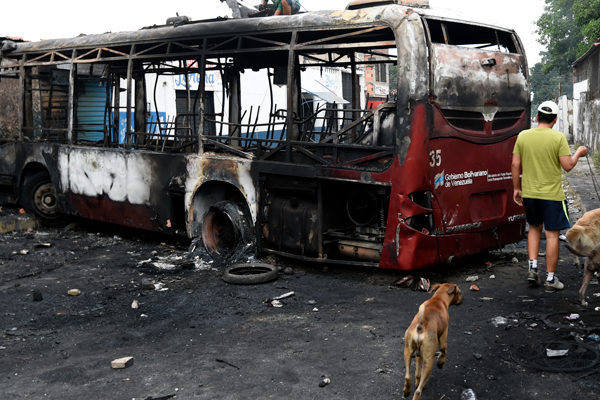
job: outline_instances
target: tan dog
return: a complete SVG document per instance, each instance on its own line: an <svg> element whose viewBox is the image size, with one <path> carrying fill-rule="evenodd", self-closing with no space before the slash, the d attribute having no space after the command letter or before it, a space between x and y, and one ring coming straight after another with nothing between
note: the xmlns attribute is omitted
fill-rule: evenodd
<svg viewBox="0 0 600 400"><path fill-rule="evenodd" d="M449 315L448 310L450 305L462 303L462 294L457 285L448 283L433 285L430 292L436 291L431 298L420 305L419 310L405 333L404 340L404 358L406 371L404 388L403 393L406 398L411 392L411 377L410 373L411 359L414 355L416 360L415 377L415 383L416 387L413 400L420 399L423 389L431 374L436 352L439 346L440 353L437 363L438 368L442 368L446 360Z"/></svg>
<svg viewBox="0 0 600 400"><path fill-rule="evenodd" d="M577 256L586 257L584 268L584 277L579 292L579 298L582 305L587 306L588 304L585 299L586 290L595 272L600 274L600 209L596 209L586 213L578 220L574 226L567 231L565 235L567 239L566 247ZM580 265L578 259L576 264ZM598 279L600 284L600 275Z"/></svg>
<svg viewBox="0 0 600 400"><path fill-rule="evenodd" d="M600 243L600 208L585 213L565 234L568 243L567 248L578 255L587 254Z"/></svg>

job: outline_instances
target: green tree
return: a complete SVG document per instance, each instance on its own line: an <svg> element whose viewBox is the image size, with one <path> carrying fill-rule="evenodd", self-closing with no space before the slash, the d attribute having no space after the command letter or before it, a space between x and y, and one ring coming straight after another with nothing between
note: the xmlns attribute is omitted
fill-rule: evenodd
<svg viewBox="0 0 600 400"><path fill-rule="evenodd" d="M536 63L530 71L530 80L533 93L532 106L532 113L535 115L538 105L547 100L556 100L560 94L568 94L572 92L572 79L570 74L560 74L555 70L545 73L543 70L545 66L541 63Z"/></svg>
<svg viewBox="0 0 600 400"><path fill-rule="evenodd" d="M578 56L579 56L586 52L593 44L599 40L600 36L600 0L574 0L573 7L573 14L577 25L581 27L581 32L583 39L578 48Z"/></svg>
<svg viewBox="0 0 600 400"><path fill-rule="evenodd" d="M547 53L543 53L544 73L555 70L560 74L571 73L571 66L576 59L587 51L600 37L600 0L545 0L544 12L537 21L539 42L547 47Z"/></svg>

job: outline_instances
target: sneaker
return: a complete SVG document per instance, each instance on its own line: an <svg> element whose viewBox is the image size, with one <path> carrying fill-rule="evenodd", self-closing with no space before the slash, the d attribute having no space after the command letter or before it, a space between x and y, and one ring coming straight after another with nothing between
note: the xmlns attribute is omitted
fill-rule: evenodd
<svg viewBox="0 0 600 400"><path fill-rule="evenodd" d="M545 287L557 290L562 290L564 287L563 283L560 282L556 276L555 276L552 281L545 281L544 287L545 285Z"/></svg>
<svg viewBox="0 0 600 400"><path fill-rule="evenodd" d="M537 270L531 269L528 271L527 278L528 282L531 284L539 284L539 276Z"/></svg>
<svg viewBox="0 0 600 400"><path fill-rule="evenodd" d="M565 235L564 234L560 234L559 236L559 240L563 242L567 242L567 239Z"/></svg>

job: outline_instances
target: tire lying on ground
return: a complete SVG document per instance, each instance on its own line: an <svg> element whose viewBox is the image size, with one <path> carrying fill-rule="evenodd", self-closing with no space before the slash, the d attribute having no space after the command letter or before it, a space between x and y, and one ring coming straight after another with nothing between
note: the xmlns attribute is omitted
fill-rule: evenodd
<svg viewBox="0 0 600 400"><path fill-rule="evenodd" d="M241 263L239 264L235 264L225 269L225 271L222 278L225 282L233 284L255 284L269 282L275 280L278 275L278 268L272 265L264 263Z"/></svg>

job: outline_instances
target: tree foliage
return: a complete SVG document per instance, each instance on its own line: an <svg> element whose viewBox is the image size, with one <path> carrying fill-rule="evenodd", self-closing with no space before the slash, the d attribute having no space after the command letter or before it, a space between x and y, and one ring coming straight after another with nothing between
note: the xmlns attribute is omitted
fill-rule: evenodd
<svg viewBox="0 0 600 400"><path fill-rule="evenodd" d="M543 70L544 65L541 63L537 63L531 68L530 75L530 80L533 92L532 107L532 113L536 113L538 105L547 100L557 100L559 94L564 94L571 93L573 84L570 74L560 74L555 70L545 73Z"/></svg>
<svg viewBox="0 0 600 400"><path fill-rule="evenodd" d="M556 71L560 74L570 73L572 64L577 58L587 51L592 44L600 37L600 0L545 0L544 12L537 21L539 42L547 47L547 52L543 54L543 70L546 74L550 71Z"/></svg>

